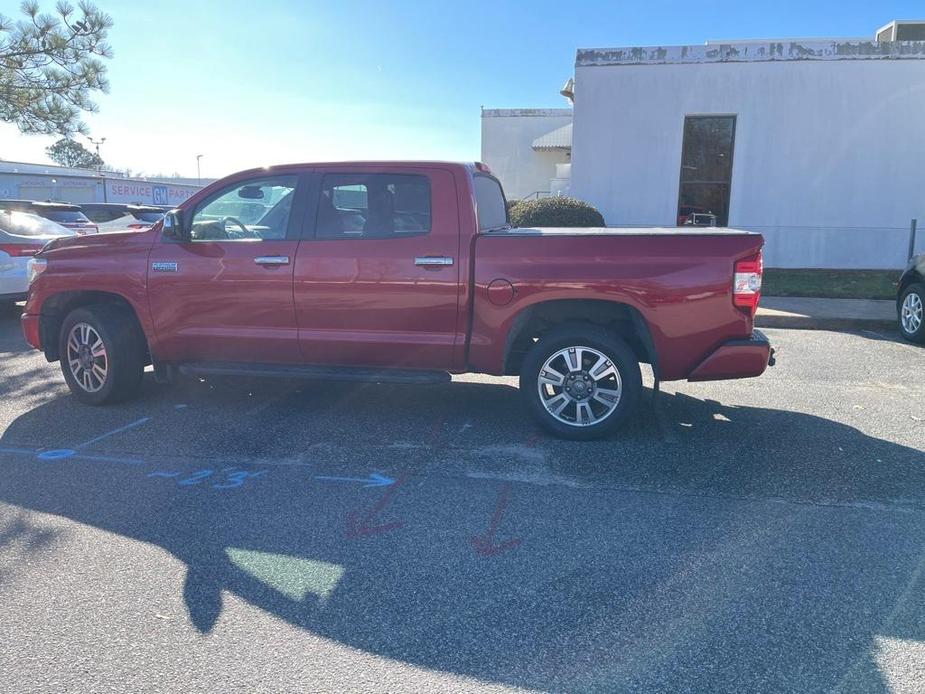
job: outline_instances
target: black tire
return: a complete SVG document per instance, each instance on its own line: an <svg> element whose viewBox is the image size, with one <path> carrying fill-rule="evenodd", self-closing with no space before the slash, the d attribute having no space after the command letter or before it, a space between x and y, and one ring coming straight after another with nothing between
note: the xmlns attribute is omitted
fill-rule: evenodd
<svg viewBox="0 0 925 694"><path fill-rule="evenodd" d="M629 345L616 334L599 326L578 323L564 325L551 330L530 348L523 361L520 376L520 389L529 412L545 430L557 437L575 440L589 440L603 437L613 432L632 415L642 389L641 374L638 360ZM550 402L561 396L552 394L549 399L540 393L540 376L545 364L554 354L572 347L584 347L597 351L611 363L618 374L621 392L616 406L606 415L607 406L596 401L588 407L599 410L591 414L601 417L600 421L588 424L579 424L578 400L573 399L561 414L566 419L574 407L574 423L563 422L548 410L543 401ZM591 366L570 372L569 377L578 380ZM585 394L580 398L582 402L592 403L593 396ZM584 358L598 359L593 353L587 352ZM543 387L546 393L557 389ZM576 384L587 390L587 385ZM594 379L584 379L591 383Z"/></svg>
<svg viewBox="0 0 925 694"><path fill-rule="evenodd" d="M59 337L59 352L62 372L70 390L81 402L92 405L103 405L127 400L138 393L143 377L145 357L145 339L132 312L117 306L98 305L75 309L64 319ZM100 380L101 385L91 390L78 380L70 363L68 348L68 343L72 329L80 324L90 326L98 335L105 349L106 379L95 376L91 388ZM83 379L85 370L81 368L77 371Z"/></svg>
<svg viewBox="0 0 925 694"><path fill-rule="evenodd" d="M899 301L898 306L899 319L898 322L900 331L904 338L912 343L925 344L925 316L921 314L922 307L925 307L925 284L921 283L911 283L904 291ZM916 294L918 298L919 316L919 323L917 329L911 330L907 330L903 320L903 309L912 294Z"/></svg>

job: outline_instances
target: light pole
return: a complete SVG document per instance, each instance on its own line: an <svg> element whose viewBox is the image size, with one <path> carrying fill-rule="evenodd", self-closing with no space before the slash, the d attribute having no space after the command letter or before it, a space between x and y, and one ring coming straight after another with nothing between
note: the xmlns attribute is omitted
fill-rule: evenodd
<svg viewBox="0 0 925 694"><path fill-rule="evenodd" d="M101 171L102 161L100 154L100 147L106 140L105 136L99 139L100 140L95 140L89 137L88 138L89 142L95 146L97 158L97 169L98 173Z"/></svg>
<svg viewBox="0 0 925 694"><path fill-rule="evenodd" d="M205 155L200 154L196 155L197 167L197 181L198 185L201 185L201 179L200 160Z"/></svg>
<svg viewBox="0 0 925 694"><path fill-rule="evenodd" d="M108 201L106 185L106 181L101 169L102 165L102 159L100 153L100 147L106 140L105 136L98 140L94 140L88 136L87 138L91 144L95 145L97 160L97 172L102 181L104 203Z"/></svg>

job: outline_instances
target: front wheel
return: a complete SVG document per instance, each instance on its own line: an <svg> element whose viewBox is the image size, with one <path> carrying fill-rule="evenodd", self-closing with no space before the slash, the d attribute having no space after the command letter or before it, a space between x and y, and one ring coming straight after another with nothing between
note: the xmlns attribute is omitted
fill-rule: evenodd
<svg viewBox="0 0 925 694"><path fill-rule="evenodd" d="M917 343L925 343L925 284L919 283L913 283L906 288L899 302L899 325L901 333L907 340Z"/></svg>
<svg viewBox="0 0 925 694"><path fill-rule="evenodd" d="M521 369L520 388L528 409L540 425L555 436L578 440L596 439L611 433L631 415L642 388L639 364L631 348L620 337L598 326L586 325L571 325L554 329L542 337L527 353Z"/></svg>
<svg viewBox="0 0 925 694"><path fill-rule="evenodd" d="M71 392L82 402L93 405L101 405L128 399L138 392L143 378L145 351L144 339L131 313L119 307L93 306L73 310L64 320L60 334L59 351L62 372Z"/></svg>

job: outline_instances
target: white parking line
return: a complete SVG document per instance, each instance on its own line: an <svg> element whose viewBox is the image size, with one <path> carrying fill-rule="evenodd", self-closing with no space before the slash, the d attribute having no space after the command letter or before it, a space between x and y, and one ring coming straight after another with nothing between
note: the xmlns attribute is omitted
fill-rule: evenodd
<svg viewBox="0 0 925 694"><path fill-rule="evenodd" d="M149 421L151 417L144 417L124 426L103 434L97 437L76 446L74 450L85 448L109 437L123 432L142 425Z"/></svg>

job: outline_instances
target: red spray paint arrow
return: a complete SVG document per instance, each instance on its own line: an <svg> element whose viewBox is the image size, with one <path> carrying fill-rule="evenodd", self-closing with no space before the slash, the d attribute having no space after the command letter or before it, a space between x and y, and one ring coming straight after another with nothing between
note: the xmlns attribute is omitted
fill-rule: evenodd
<svg viewBox="0 0 925 694"><path fill-rule="evenodd" d="M406 476L402 475L393 483L389 485L380 500L361 519L359 513L355 511L348 514L347 523L347 539L355 539L361 537L385 532L403 527L405 522L399 521L378 525L373 525L374 518L383 511L390 502L396 491L406 481Z"/></svg>
<svg viewBox="0 0 925 694"><path fill-rule="evenodd" d="M519 546L522 541L519 537L495 545L495 538L500 524L501 518L510 501L510 494L511 484L506 482L502 485L494 512L487 532L481 536L473 536L470 541L476 552L483 556L493 556L505 551Z"/></svg>

